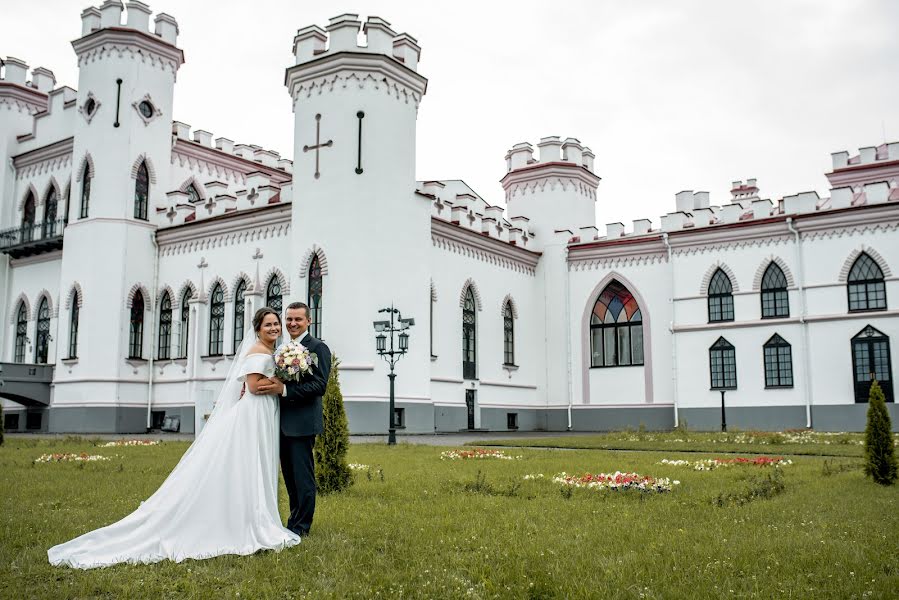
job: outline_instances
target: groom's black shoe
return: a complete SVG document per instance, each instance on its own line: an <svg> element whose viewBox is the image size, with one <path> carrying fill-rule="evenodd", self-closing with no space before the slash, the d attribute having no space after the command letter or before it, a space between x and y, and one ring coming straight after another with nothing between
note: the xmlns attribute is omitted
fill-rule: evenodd
<svg viewBox="0 0 899 600"><path fill-rule="evenodd" d="M309 535L309 531L305 531L300 529L290 528L290 532L291 531L300 537L305 537Z"/></svg>

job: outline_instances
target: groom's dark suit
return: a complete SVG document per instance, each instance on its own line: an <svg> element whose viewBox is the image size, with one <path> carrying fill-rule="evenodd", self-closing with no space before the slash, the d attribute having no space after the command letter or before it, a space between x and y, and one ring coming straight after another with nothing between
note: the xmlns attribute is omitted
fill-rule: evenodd
<svg viewBox="0 0 899 600"><path fill-rule="evenodd" d="M290 513L286 527L300 535L307 535L311 527L315 508L316 488L313 453L315 436L323 432L322 396L325 391L331 367L331 353L326 344L308 334L297 340L318 358L318 365L298 382L285 382L286 393L280 399L280 457L283 474L289 498Z"/></svg>

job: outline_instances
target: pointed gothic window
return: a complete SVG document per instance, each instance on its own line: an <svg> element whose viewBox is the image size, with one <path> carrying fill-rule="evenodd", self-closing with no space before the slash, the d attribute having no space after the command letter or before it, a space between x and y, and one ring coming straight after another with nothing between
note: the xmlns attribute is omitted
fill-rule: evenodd
<svg viewBox="0 0 899 600"><path fill-rule="evenodd" d="M789 304L787 286L787 280L782 270L775 262L771 262L764 273L761 284L761 314L762 318L776 318L789 317Z"/></svg>
<svg viewBox="0 0 899 600"><path fill-rule="evenodd" d="M80 214L79 218L83 219L88 217L91 187L91 181L89 165L86 163L82 174L81 197Z"/></svg>
<svg viewBox="0 0 899 600"><path fill-rule="evenodd" d="M436 356L434 342L434 320L435 294L432 286L430 294L429 327L429 338L430 356L435 359Z"/></svg>
<svg viewBox="0 0 899 600"><path fill-rule="evenodd" d="M31 241L34 237L35 221L36 210L34 194L30 191L23 206L23 214L21 240L23 242Z"/></svg>
<svg viewBox="0 0 899 600"><path fill-rule="evenodd" d="M245 280L241 279L237 286L234 296L234 325L233 352L236 353L243 340L245 321L245 313L246 307L245 302L246 284Z"/></svg>
<svg viewBox="0 0 899 600"><path fill-rule="evenodd" d="M883 310L887 309L886 292L883 272L875 261L866 253L862 253L854 262L848 277L849 312L857 312L875 310Z"/></svg>
<svg viewBox="0 0 899 600"><path fill-rule="evenodd" d="M42 227L42 238L54 237L56 229L56 223L58 208L58 198L55 188L51 186L51 188L46 198L44 216Z"/></svg>
<svg viewBox="0 0 899 600"><path fill-rule="evenodd" d="M708 296L708 306L709 322L722 322L734 320L734 306L731 281L725 272L720 268L715 271L712 277L709 285Z"/></svg>
<svg viewBox="0 0 899 600"><path fill-rule="evenodd" d="M134 218L142 220L148 220L148 209L149 187L150 181L148 169L145 161L142 161L138 168L136 178L134 200Z"/></svg>
<svg viewBox="0 0 899 600"><path fill-rule="evenodd" d="M47 363L50 332L50 314L49 303L46 297L43 297L40 302L37 317L36 332L35 355L35 363Z"/></svg>
<svg viewBox="0 0 899 600"><path fill-rule="evenodd" d="M470 285L466 291L463 305L462 334L463 356L463 379L476 379L477 375L476 356L476 305L474 295Z"/></svg>
<svg viewBox="0 0 899 600"><path fill-rule="evenodd" d="M737 385L735 355L735 348L724 337L719 337L709 350L710 360L711 384L711 389L716 390L729 390L736 389Z"/></svg>
<svg viewBox="0 0 899 600"><path fill-rule="evenodd" d="M189 346L190 307L189 303L192 297L192 292L190 288L186 288L182 296L180 316L180 347L179 358L187 358Z"/></svg>
<svg viewBox="0 0 899 600"><path fill-rule="evenodd" d="M504 364L512 366L515 365L514 346L514 325L512 304L510 299L505 304L503 309L504 329Z"/></svg>
<svg viewBox="0 0 899 600"><path fill-rule="evenodd" d="M591 367L608 367L638 365L644 365L643 344L643 330L642 313L635 298L628 289L616 280L612 280L606 287L595 302L591 318Z"/></svg>
<svg viewBox="0 0 899 600"><path fill-rule="evenodd" d="M221 284L217 283L213 289L210 298L209 350L208 351L209 356L221 356L224 351L224 326L225 310L224 293Z"/></svg>
<svg viewBox="0 0 899 600"><path fill-rule="evenodd" d="M311 335L321 340L322 306L323 282L321 267L318 256L314 254L309 268L308 279L309 290L308 299L308 304L310 311L310 323L309 330Z"/></svg>
<svg viewBox="0 0 899 600"><path fill-rule="evenodd" d="M878 330L868 325L851 340L855 394L855 403L868 403L872 380L877 379L884 393L887 402L894 402L890 353L890 338Z"/></svg>
<svg viewBox="0 0 899 600"><path fill-rule="evenodd" d="M142 346L144 315L144 298L142 293L139 289L135 294L132 303L130 314L129 345L128 359L142 359Z"/></svg>
<svg viewBox="0 0 899 600"><path fill-rule="evenodd" d="M765 375L765 388L793 387L793 379L791 345L778 334L774 334L764 345L763 352Z"/></svg>
<svg viewBox="0 0 899 600"><path fill-rule="evenodd" d="M169 359L171 354L171 336L173 315L171 297L167 290L163 295L160 305L158 332L157 353L159 359Z"/></svg>
<svg viewBox="0 0 899 600"><path fill-rule="evenodd" d="M19 363L24 363L25 359L27 332L27 309L24 301L20 303L16 319L16 332L15 343L14 362Z"/></svg>
<svg viewBox="0 0 899 600"><path fill-rule="evenodd" d="M79 294L76 290L73 294L71 302L70 321L68 358L72 359L77 358L78 332L79 328L80 306L79 308L80 298Z"/></svg>
<svg viewBox="0 0 899 600"><path fill-rule="evenodd" d="M282 311L282 291L280 281L276 275L272 275L268 283L266 291L266 306L276 311L280 315Z"/></svg>
<svg viewBox="0 0 899 600"><path fill-rule="evenodd" d="M197 203L201 202L201 198L199 193L196 187L192 184L189 184L186 191L188 198L188 202L193 203Z"/></svg>

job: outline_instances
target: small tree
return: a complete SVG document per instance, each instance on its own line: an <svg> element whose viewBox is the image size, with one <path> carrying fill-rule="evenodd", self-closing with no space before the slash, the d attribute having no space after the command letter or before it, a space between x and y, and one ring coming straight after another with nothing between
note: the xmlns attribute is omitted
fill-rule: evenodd
<svg viewBox="0 0 899 600"><path fill-rule="evenodd" d="M347 462L347 453L349 445L349 429L339 382L339 360L334 356L325 393L323 397L323 433L317 437L314 448L316 479L319 493L325 494L342 491L352 485L352 475Z"/></svg>
<svg viewBox="0 0 899 600"><path fill-rule="evenodd" d="M882 485L892 485L897 479L897 464L891 430L891 420L886 406L884 393L875 379L870 387L864 450L865 463L864 470L866 476L872 477L875 482Z"/></svg>

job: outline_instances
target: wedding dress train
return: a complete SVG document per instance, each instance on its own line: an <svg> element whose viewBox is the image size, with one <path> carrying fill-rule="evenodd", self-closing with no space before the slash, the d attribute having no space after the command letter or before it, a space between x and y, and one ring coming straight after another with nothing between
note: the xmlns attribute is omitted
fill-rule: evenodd
<svg viewBox="0 0 899 600"><path fill-rule="evenodd" d="M188 559L200 559L227 554L246 555L265 549L279 550L300 543L300 537L282 526L277 499L279 459L279 402L275 396L247 393L240 398L240 390L246 375L252 373L273 374L274 362L269 354L247 354L233 364L212 414L203 430L159 489L132 513L119 521L48 549L50 564L86 569L122 563L151 563L167 559L178 562Z"/></svg>

